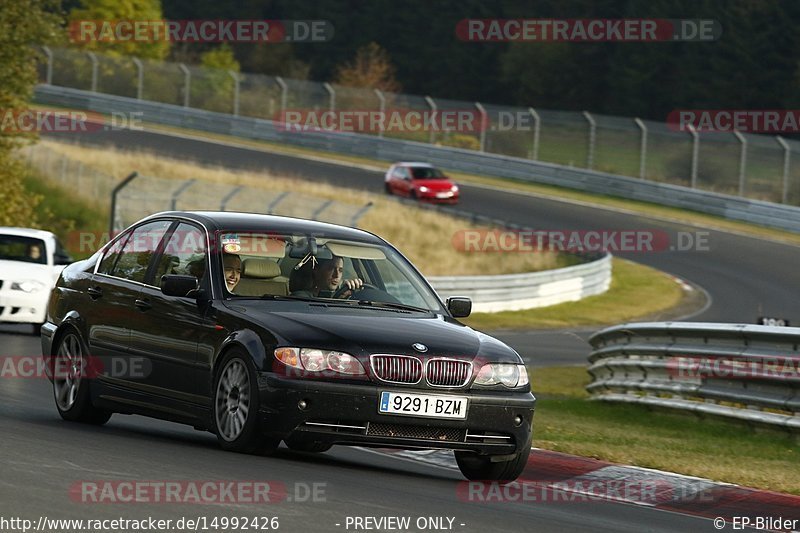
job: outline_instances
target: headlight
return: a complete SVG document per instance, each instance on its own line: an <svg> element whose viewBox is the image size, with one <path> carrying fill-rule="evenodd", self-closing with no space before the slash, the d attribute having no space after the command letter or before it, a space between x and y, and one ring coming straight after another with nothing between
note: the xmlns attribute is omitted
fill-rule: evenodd
<svg viewBox="0 0 800 533"><path fill-rule="evenodd" d="M354 357L348 354L340 352L307 348L282 347L276 349L274 353L276 358L288 366L312 372L321 372L330 371L342 374L355 375L362 375L366 373L360 362Z"/></svg>
<svg viewBox="0 0 800 533"><path fill-rule="evenodd" d="M478 373L474 383L478 385L485 385L487 386L501 384L506 387L511 388L523 387L529 383L527 371L525 365L520 365L501 363L490 363L483 366Z"/></svg>
<svg viewBox="0 0 800 533"><path fill-rule="evenodd" d="M26 281L14 282L11 285L11 290L15 290L22 291L26 293L30 293L37 292L46 288L45 284L38 281L32 280L24 280Z"/></svg>
<svg viewBox="0 0 800 533"><path fill-rule="evenodd" d="M458 186L454 184L451 188L451 191L454 192L454 193L459 191L459 187Z"/></svg>
<svg viewBox="0 0 800 533"><path fill-rule="evenodd" d="M417 189L421 192L424 193L429 192L430 189L428 187L424 186L421 186Z"/></svg>

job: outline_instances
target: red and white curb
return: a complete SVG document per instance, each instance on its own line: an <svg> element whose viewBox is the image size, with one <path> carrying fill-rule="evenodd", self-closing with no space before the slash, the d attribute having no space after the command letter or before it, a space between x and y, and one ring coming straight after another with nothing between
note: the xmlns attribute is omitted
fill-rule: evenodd
<svg viewBox="0 0 800 533"><path fill-rule="evenodd" d="M735 527L746 523L751 527L761 524L757 529L772 531L800 531L800 496L791 495L743 487L733 484L646 468L622 465L540 449L533 448L525 470L515 482L504 484L463 481L457 489L459 498L478 503L496 503L500 502L545 504L595 502L616 502L643 506L713 519L716 527L728 525ZM458 468L452 451L428 450L416 451L381 449L379 453L453 470Z"/></svg>

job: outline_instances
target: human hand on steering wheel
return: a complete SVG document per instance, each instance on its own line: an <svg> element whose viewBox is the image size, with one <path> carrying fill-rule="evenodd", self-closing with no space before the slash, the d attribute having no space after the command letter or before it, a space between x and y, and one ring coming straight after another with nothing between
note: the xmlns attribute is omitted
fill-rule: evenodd
<svg viewBox="0 0 800 533"><path fill-rule="evenodd" d="M345 280L340 288L336 290L332 296L334 298L339 298L346 299L351 297L356 292L366 288L371 288L378 289L375 286L364 282L360 279L357 278Z"/></svg>

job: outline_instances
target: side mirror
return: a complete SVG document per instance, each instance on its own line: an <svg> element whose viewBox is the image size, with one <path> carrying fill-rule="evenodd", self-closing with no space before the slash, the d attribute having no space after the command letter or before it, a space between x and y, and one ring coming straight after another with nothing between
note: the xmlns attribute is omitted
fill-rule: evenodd
<svg viewBox="0 0 800 533"><path fill-rule="evenodd" d="M161 286L162 293L168 296L183 297L196 297L198 289L199 283L198 279L193 276L179 275L164 275L161 279Z"/></svg>
<svg viewBox="0 0 800 533"><path fill-rule="evenodd" d="M446 302L448 310L454 318L463 318L467 317L471 314L472 304L470 297L461 297L457 296L448 298Z"/></svg>
<svg viewBox="0 0 800 533"><path fill-rule="evenodd" d="M71 264L73 261L72 257L66 254L55 254L53 258L54 260L54 265L59 266L63 266Z"/></svg>

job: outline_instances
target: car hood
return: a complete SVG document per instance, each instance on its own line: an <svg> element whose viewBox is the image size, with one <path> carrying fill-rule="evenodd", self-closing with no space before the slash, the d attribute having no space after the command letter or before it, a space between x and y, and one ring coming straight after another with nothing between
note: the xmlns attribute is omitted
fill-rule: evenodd
<svg viewBox="0 0 800 533"><path fill-rule="evenodd" d="M425 186L434 191L448 191L453 187L453 182L448 179L415 179L413 183L417 186Z"/></svg>
<svg viewBox="0 0 800 533"><path fill-rule="evenodd" d="M291 306L292 310L267 309L263 302L229 303L230 308L241 313L266 328L284 345L291 346L325 348L363 356L379 353L400 354L414 354L424 359L433 356L446 356L468 358L480 357L495 361L520 362L519 356L515 351L500 341L441 315L398 312L381 309L328 307L316 304L280 302L276 304ZM428 349L423 353L416 350L411 346L416 343L424 344Z"/></svg>
<svg viewBox="0 0 800 533"><path fill-rule="evenodd" d="M18 261L0 260L0 280L9 281L34 280L40 281L47 284L52 285L57 276L54 272L54 268L47 265Z"/></svg>

